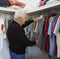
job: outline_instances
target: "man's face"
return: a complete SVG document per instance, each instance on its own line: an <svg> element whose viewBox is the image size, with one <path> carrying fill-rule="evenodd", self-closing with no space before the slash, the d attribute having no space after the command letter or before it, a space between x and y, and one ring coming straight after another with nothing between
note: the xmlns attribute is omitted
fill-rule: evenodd
<svg viewBox="0 0 60 59"><path fill-rule="evenodd" d="M27 20L27 15L25 15L27 14L23 15L23 17L21 17L20 21L22 24L26 24L25 23Z"/></svg>
<svg viewBox="0 0 60 59"><path fill-rule="evenodd" d="M24 15L22 19L23 25L27 20L27 15Z"/></svg>

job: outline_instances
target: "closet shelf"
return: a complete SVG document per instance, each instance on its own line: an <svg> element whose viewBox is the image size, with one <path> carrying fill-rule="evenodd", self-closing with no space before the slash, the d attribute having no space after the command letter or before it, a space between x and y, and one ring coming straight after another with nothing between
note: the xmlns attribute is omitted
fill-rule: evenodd
<svg viewBox="0 0 60 59"><path fill-rule="evenodd" d="M48 11L50 9L55 9L53 8L59 9L60 7L60 1L57 1L53 2L49 4L43 5L45 6L38 7L35 9L28 11L26 12L29 14L33 13L40 12L47 10ZM15 13L16 10L14 9L4 7L0 7L0 12L11 13Z"/></svg>
<svg viewBox="0 0 60 59"><path fill-rule="evenodd" d="M9 8L4 7L0 7L0 12L9 13L15 13L16 10Z"/></svg>
<svg viewBox="0 0 60 59"><path fill-rule="evenodd" d="M34 13L39 11L40 12L46 10L48 11L49 9L53 9L57 7L59 10L60 5L60 1L57 1L53 2L49 4L44 5L44 6L39 7L33 10L26 12L29 13Z"/></svg>

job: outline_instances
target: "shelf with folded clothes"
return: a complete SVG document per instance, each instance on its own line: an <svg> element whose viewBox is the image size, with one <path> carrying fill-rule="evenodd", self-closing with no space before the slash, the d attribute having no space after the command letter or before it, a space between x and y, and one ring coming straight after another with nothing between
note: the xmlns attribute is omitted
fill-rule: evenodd
<svg viewBox="0 0 60 59"><path fill-rule="evenodd" d="M49 10L53 9L53 11L55 7L55 9L59 9L60 7L60 1L56 1L51 3L50 3L40 7L33 8L30 10L27 9L27 13L31 14L36 13L34 14L47 10L46 12ZM0 11L7 13L16 13L14 12L18 9L15 9L7 7L0 7Z"/></svg>
<svg viewBox="0 0 60 59"><path fill-rule="evenodd" d="M52 8L52 10L56 9L57 10L58 9L59 11L60 5L60 1L57 1L53 2L48 4L48 2L46 5L39 7L38 7L35 9L28 11L27 13L31 14L35 14L43 11L45 12L46 9L46 13L48 11L49 13L51 10ZM57 12L57 11L56 10L56 12ZM49 10L50 10L50 11L49 11Z"/></svg>

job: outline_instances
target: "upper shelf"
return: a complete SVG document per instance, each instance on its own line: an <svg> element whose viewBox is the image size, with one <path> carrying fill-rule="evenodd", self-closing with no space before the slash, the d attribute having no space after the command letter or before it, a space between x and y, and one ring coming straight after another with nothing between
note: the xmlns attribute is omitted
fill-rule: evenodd
<svg viewBox="0 0 60 59"><path fill-rule="evenodd" d="M54 2L49 4L43 5L45 6L38 7L35 9L29 11L26 13L34 13L38 11L40 11L40 12L45 10L52 9L50 8L54 9L54 7L60 8L57 6L60 6L60 1L56 1ZM16 10L9 8L4 7L0 7L0 11L4 12L8 13L6 12L10 13L14 13Z"/></svg>
<svg viewBox="0 0 60 59"><path fill-rule="evenodd" d="M56 1L51 3L50 3L43 6L37 8L33 10L26 12L29 13L34 13L38 11L41 11L39 12L46 10L48 11L49 9L53 9L57 7L59 10L60 5L60 1Z"/></svg>
<svg viewBox="0 0 60 59"><path fill-rule="evenodd" d="M0 11L6 13L15 13L16 10L9 8L4 7L0 7Z"/></svg>

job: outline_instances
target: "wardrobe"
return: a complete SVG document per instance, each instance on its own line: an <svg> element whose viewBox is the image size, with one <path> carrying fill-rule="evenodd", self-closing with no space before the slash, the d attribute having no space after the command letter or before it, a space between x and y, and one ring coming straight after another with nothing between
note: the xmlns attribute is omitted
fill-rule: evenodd
<svg viewBox="0 0 60 59"><path fill-rule="evenodd" d="M8 27L8 20L9 22L12 18L13 19L15 11L17 10L15 9L13 9L5 7L0 7L0 59L10 59L9 48L9 43L7 39L6 32L6 31ZM32 10L27 11L27 14L31 17L33 18L41 15L45 15L46 17L47 14L51 14L51 13L59 15L60 13L60 1L57 1L50 4L51 5L47 4L46 5L36 8L37 9L32 8ZM59 39L60 39L58 36L59 34L60 36L60 32L57 36L56 32L56 28L54 32L56 35L58 40ZM57 57L60 57L60 54L58 53ZM58 42L57 40L56 42ZM60 21L60 20L59 19L59 21ZM56 26L57 28L57 25ZM60 31L60 30L59 29L59 31ZM35 30L35 32L36 32L36 31ZM58 31L57 30L57 32L58 32ZM29 36L28 35L28 37L29 37ZM45 42L45 41L44 40L44 42ZM59 47L59 46L58 45L58 47ZM48 49L48 48L47 47L47 49ZM47 50L47 52L48 52L48 51Z"/></svg>

